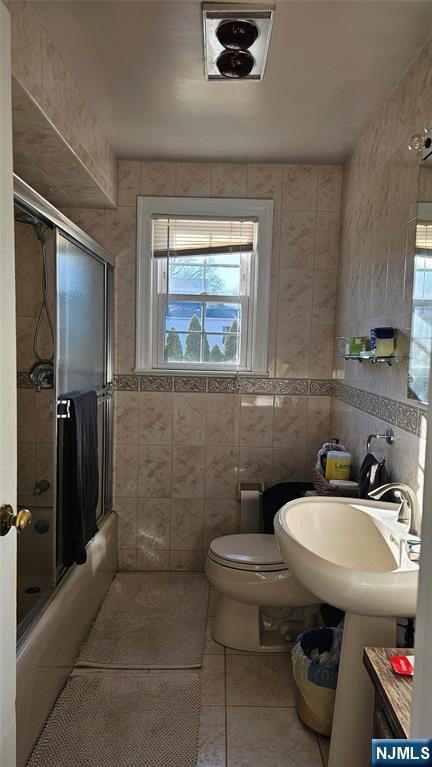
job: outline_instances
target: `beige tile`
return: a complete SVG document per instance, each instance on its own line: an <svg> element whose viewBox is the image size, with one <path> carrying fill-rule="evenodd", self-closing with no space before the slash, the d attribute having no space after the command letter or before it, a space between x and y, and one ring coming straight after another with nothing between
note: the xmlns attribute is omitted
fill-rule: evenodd
<svg viewBox="0 0 432 767"><path fill-rule="evenodd" d="M197 767L226 767L225 750L225 708L222 706L203 706L201 709L199 739L199 749L198 754Z"/></svg>
<svg viewBox="0 0 432 767"><path fill-rule="evenodd" d="M241 395L240 423L240 445L251 447L270 447L272 444L273 430L273 397L265 395Z"/></svg>
<svg viewBox="0 0 432 767"><path fill-rule="evenodd" d="M225 705L225 659L224 655L205 655L203 661L201 673L201 705Z"/></svg>
<svg viewBox="0 0 432 767"><path fill-rule="evenodd" d="M301 324L291 324L288 328L285 321L281 320L278 328L276 348L276 377L309 378L310 361L311 327L309 323Z"/></svg>
<svg viewBox="0 0 432 767"><path fill-rule="evenodd" d="M114 279L115 277L115 311L116 317L122 320L135 321L136 295L136 257L135 252L125 252L116 258Z"/></svg>
<svg viewBox="0 0 432 767"><path fill-rule="evenodd" d="M203 501L198 499L175 498L172 502L171 531L171 548L174 550L198 550L202 551L203 547L204 515Z"/></svg>
<svg viewBox="0 0 432 767"><path fill-rule="evenodd" d="M219 499L235 499L237 494L238 472L238 465L239 457L237 448L219 447L206 447L206 454L205 483L205 497Z"/></svg>
<svg viewBox="0 0 432 767"><path fill-rule="evenodd" d="M131 319L125 319L117 318L115 330L115 370L117 374L128 374L132 373L135 367L135 321Z"/></svg>
<svg viewBox="0 0 432 767"><path fill-rule="evenodd" d="M132 571L136 570L137 557L136 556L136 549L119 549L118 555L119 557L118 566L120 572L125 571Z"/></svg>
<svg viewBox="0 0 432 767"><path fill-rule="evenodd" d="M239 423L240 417L239 400L239 396L235 394L207 394L207 401L206 444L212 446L219 446L222 444L228 446L237 446L239 438Z"/></svg>
<svg viewBox="0 0 432 767"><path fill-rule="evenodd" d="M118 531L119 548L132 550L136 548L137 514L137 500L133 498L127 498L115 497L113 505L114 509L117 513L119 518Z"/></svg>
<svg viewBox="0 0 432 767"><path fill-rule="evenodd" d="M140 392L139 397L139 443L169 445L172 441L173 405L173 394L169 392Z"/></svg>
<svg viewBox="0 0 432 767"><path fill-rule="evenodd" d="M311 327L310 346L310 378L331 378L332 374L335 351L335 328L331 325L318 324Z"/></svg>
<svg viewBox="0 0 432 767"><path fill-rule="evenodd" d="M139 396L138 392L130 392L116 391L114 397L114 412L115 438L118 444L138 444L138 414Z"/></svg>
<svg viewBox="0 0 432 767"><path fill-rule="evenodd" d="M338 213L318 212L316 216L315 251L315 268L333 268L337 267L338 260L340 228L339 217Z"/></svg>
<svg viewBox="0 0 432 767"><path fill-rule="evenodd" d="M274 203L274 207L277 211L281 209L282 190L282 166L277 164L249 164L247 170L247 198L254 198L273 199Z"/></svg>
<svg viewBox="0 0 432 767"><path fill-rule="evenodd" d="M114 493L116 497L137 497L138 466L138 448L134 445L122 445L116 444L114 454Z"/></svg>
<svg viewBox="0 0 432 767"><path fill-rule="evenodd" d="M212 168L212 197L233 198L246 198L247 166L244 164L224 163L213 163Z"/></svg>
<svg viewBox="0 0 432 767"><path fill-rule="evenodd" d="M138 549L136 553L136 568L140 571L162 571L169 570L169 557L170 553L169 550L164 551L162 550L146 550Z"/></svg>
<svg viewBox="0 0 432 767"><path fill-rule="evenodd" d="M273 446L277 448L288 447L303 447L306 445L307 423L307 397L276 396L275 401L273 439Z"/></svg>
<svg viewBox="0 0 432 767"><path fill-rule="evenodd" d="M174 393L173 439L173 444L178 445L193 445L197 446L205 444L206 424L206 394L194 393Z"/></svg>
<svg viewBox="0 0 432 767"><path fill-rule="evenodd" d="M170 546L171 504L170 498L140 498L138 501L136 537L136 548L146 550L168 550Z"/></svg>
<svg viewBox="0 0 432 767"><path fill-rule="evenodd" d="M117 201L119 206L136 206L136 198L140 193L140 161L119 160L118 165L118 199Z"/></svg>
<svg viewBox="0 0 432 767"><path fill-rule="evenodd" d="M18 442L23 442L32 443L36 441L36 404L38 395L36 394L34 389L17 389L17 436ZM39 430L37 434L40 439Z"/></svg>
<svg viewBox="0 0 432 767"><path fill-rule="evenodd" d="M311 165L284 165L283 170L282 193L282 209L285 211L315 211L317 203L318 171L317 166Z"/></svg>
<svg viewBox="0 0 432 767"><path fill-rule="evenodd" d="M335 316L336 304L337 269L331 269L327 270L319 269L314 270L313 293L312 322L316 324L322 323L328 325L333 324Z"/></svg>
<svg viewBox="0 0 432 767"><path fill-rule="evenodd" d="M313 273L312 269L290 269L282 267L279 274L278 322L282 321L286 324L307 324L311 323L312 297Z"/></svg>
<svg viewBox="0 0 432 767"><path fill-rule="evenodd" d="M177 571L203 571L203 552L195 549L190 551L184 550L179 551L175 550L170 550L170 570Z"/></svg>
<svg viewBox="0 0 432 767"><path fill-rule="evenodd" d="M141 163L141 195L150 196L173 196L175 192L176 166L175 162L159 162L145 161Z"/></svg>
<svg viewBox="0 0 432 767"><path fill-rule="evenodd" d="M50 487L48 491L46 491L45 497L51 497L53 493L54 483L54 458L53 443L44 443L38 442L36 445L36 481L43 479L48 480Z"/></svg>
<svg viewBox="0 0 432 767"><path fill-rule="evenodd" d="M330 397L322 396L312 396L308 398L307 440L307 447L318 450L321 445L330 438L330 406L331 402Z"/></svg>
<svg viewBox="0 0 432 767"><path fill-rule="evenodd" d="M270 654L266 655L227 655L226 661L227 691L227 706L295 706L294 691L294 684L292 674L291 658L286 655Z"/></svg>
<svg viewBox="0 0 432 767"><path fill-rule="evenodd" d="M211 541L218 537L225 535L234 534L237 530L238 504L237 500L206 499L204 509L204 549L207 549Z"/></svg>
<svg viewBox="0 0 432 767"><path fill-rule="evenodd" d="M224 655L225 650L224 646L218 643L214 640L212 636L213 622L214 621L213 617L208 617L206 627L206 637L204 653L206 655Z"/></svg>
<svg viewBox="0 0 432 767"><path fill-rule="evenodd" d="M209 163L177 163L176 170L176 195L180 196L203 197L211 197L211 187L212 165Z"/></svg>
<svg viewBox="0 0 432 767"><path fill-rule="evenodd" d="M281 217L280 256L280 267L299 269L312 268L314 264L315 240L315 213L301 212L282 212Z"/></svg>
<svg viewBox="0 0 432 767"><path fill-rule="evenodd" d="M342 183L342 166L320 166L318 170L318 192L317 211L329 211L338 212L340 208Z"/></svg>
<svg viewBox="0 0 432 767"><path fill-rule="evenodd" d="M282 448L282 449L273 449L271 479L272 483L280 482L301 481L311 481L312 473L312 465L307 465L307 451L299 448Z"/></svg>
<svg viewBox="0 0 432 767"><path fill-rule="evenodd" d="M110 252L114 254L116 258L126 253L134 251L136 242L136 205L128 207L119 207L115 209L107 209L105 212L106 234L106 239Z"/></svg>
<svg viewBox="0 0 432 767"><path fill-rule="evenodd" d="M240 449L239 470L239 480L253 480L267 482L271 481L272 448L255 448L243 447Z"/></svg>
<svg viewBox="0 0 432 767"><path fill-rule="evenodd" d="M139 445L138 491L138 496L145 498L165 498L170 497L171 493L172 465L172 447L163 445Z"/></svg>
<svg viewBox="0 0 432 767"><path fill-rule="evenodd" d="M46 443L53 443L56 425L55 412L55 399L53 390L43 390L35 395L35 400L36 432L39 440Z"/></svg>
<svg viewBox="0 0 432 767"><path fill-rule="evenodd" d="M183 498L204 498L205 451L202 447L189 447L191 446L179 447L174 446L173 452L172 496Z"/></svg>
<svg viewBox="0 0 432 767"><path fill-rule="evenodd" d="M295 710L291 708L259 707L234 707L227 708L227 750L229 767L305 767L322 767L321 758L316 736L301 723Z"/></svg>

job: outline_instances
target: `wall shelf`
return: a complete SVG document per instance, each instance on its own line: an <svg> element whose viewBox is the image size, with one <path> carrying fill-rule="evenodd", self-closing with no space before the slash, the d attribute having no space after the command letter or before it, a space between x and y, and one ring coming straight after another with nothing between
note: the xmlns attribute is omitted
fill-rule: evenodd
<svg viewBox="0 0 432 767"><path fill-rule="evenodd" d="M381 363L385 363L389 366L399 363L407 361L407 359L397 354L390 356L377 356L371 352L365 352L357 355L343 354L338 354L337 357L338 359L351 360L355 360L359 362L371 362L372 364Z"/></svg>

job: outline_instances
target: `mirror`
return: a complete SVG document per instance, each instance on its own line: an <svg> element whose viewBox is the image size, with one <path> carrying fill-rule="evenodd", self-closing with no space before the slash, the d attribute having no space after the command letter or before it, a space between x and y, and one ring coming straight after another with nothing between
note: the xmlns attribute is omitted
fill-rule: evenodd
<svg viewBox="0 0 432 767"><path fill-rule="evenodd" d="M411 327L408 381L408 397L423 402L428 403L429 382L432 350L432 163L424 161L421 165L420 172L419 201L417 211L415 252L413 281Z"/></svg>

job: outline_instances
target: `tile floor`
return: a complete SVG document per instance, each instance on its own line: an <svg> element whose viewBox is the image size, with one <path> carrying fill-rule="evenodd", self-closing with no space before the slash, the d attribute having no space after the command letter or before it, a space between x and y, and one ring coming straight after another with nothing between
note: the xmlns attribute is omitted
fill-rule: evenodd
<svg viewBox="0 0 432 767"><path fill-rule="evenodd" d="M211 589L208 612L207 637L202 674L202 700L198 767L325 767L328 756L328 739L319 737L301 723L295 709L291 663L289 654L256 654L226 649L211 639L211 628L217 597Z"/></svg>

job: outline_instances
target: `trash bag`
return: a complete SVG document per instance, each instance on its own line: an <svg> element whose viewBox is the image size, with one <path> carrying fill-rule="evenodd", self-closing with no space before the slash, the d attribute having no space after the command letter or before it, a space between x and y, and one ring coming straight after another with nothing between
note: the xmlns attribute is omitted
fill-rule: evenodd
<svg viewBox="0 0 432 767"><path fill-rule="evenodd" d="M305 724L317 733L329 736L331 732L341 646L342 640L342 627L335 628L319 628L306 631L299 635L292 650L293 673L296 690L296 704L298 715Z"/></svg>

